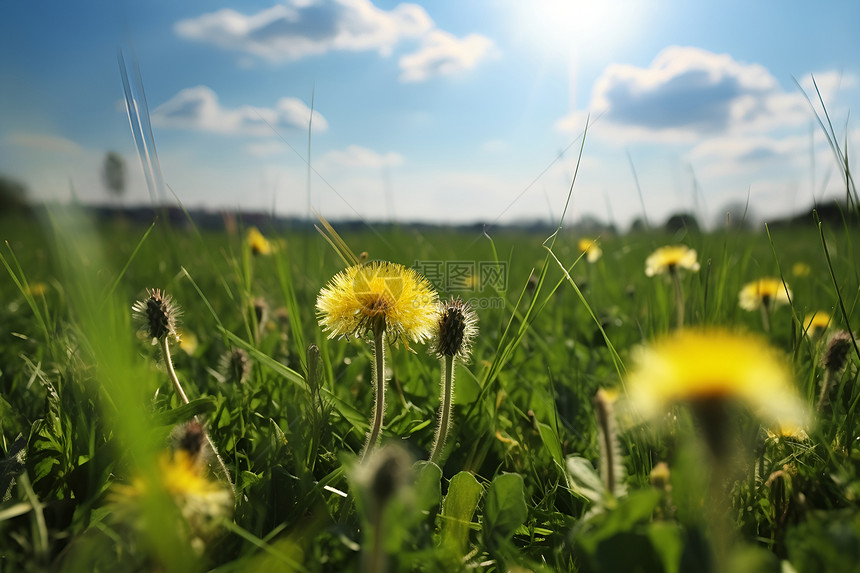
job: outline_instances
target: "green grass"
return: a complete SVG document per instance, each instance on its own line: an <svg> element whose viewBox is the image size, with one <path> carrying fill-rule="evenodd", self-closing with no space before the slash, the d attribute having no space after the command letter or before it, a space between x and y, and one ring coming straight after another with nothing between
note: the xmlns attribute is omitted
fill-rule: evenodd
<svg viewBox="0 0 860 573"><path fill-rule="evenodd" d="M602 238L603 257L593 265L578 257L576 236L562 230L550 247L545 237L501 229L490 234L394 229L341 235L353 252L410 266L417 261L470 261L507 267L506 286L453 293L492 307L477 309L480 329L469 365L458 366L454 421L443 466L417 464L410 483L380 510L356 466L372 406L370 345L360 340L327 340L316 323L315 295L344 264L320 234L262 232L278 246L274 255L254 257L239 234L121 223L94 226L81 214L62 212L45 221L4 220L0 290L0 570L351 571L365 568L377 535L390 570L583 571L779 571L781 560L797 571L852 570L860 560L860 481L858 357L853 349L833 396L832 410L808 430L810 440L770 439L748 413L736 419L750 453L738 472L717 485L730 499L728 552L714 560L711 548L719 546L705 510L710 494L702 447L683 408L662 431L621 415L619 442L626 494L607 495L594 471L601 453L592 399L599 388L623 388L631 350L674 329L673 284L644 274L644 259L659 245L682 242L697 250L702 269L684 278L687 325L717 325L762 333L761 316L739 309L737 295L744 283L762 276L782 276L793 291L792 305L774 310L769 341L784 353L801 395L815 407L824 343L802 335L807 312L834 311L832 331L858 327L860 288L857 228L806 226L767 233L727 232L671 236L657 232ZM237 489L234 513L197 544L174 499L161 490L148 492L143 512L125 516L112 501L116 487L140 476L157 483L157 458L174 426L198 415L231 470ZM388 404L382 441L403 445L415 461L428 458L439 401L439 362L419 345L412 354L400 345L389 352ZM192 404L182 407L150 341L137 337L130 307L150 287L167 290L183 309L181 328L200 342L191 354L172 346L175 367ZM241 385L223 379L218 360L233 348L243 348L253 360L250 376ZM663 460L670 468L670 487L651 484L650 471ZM267 319L257 327L254 301L265 301ZM809 276L793 276L795 262L809 265ZM570 474L566 460L586 459Z"/></svg>

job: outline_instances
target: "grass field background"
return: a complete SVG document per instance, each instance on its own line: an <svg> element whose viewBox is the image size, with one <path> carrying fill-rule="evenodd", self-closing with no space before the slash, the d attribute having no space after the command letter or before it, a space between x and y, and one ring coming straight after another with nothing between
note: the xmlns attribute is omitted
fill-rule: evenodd
<svg viewBox="0 0 860 573"><path fill-rule="evenodd" d="M648 424L621 410L616 418L624 487L606 492L597 470L602 455L593 399L600 388L623 391L633 349L676 330L673 284L662 276L646 277L644 260L659 246L681 243L696 249L702 269L682 276L687 327L724 327L758 334L782 353L798 392L813 411L825 371L821 361L831 333L855 328L860 318L860 239L856 226L809 223L774 231L648 232L598 237L603 256L589 264L576 246L582 236L563 230L553 238L499 228L483 233L391 227L341 235L355 253L408 266L457 262L503 270L503 283L483 284L477 275L463 287L437 284L441 295L472 299L480 322L470 362L457 368L454 422L444 463L409 465L404 485L382 500L357 466L372 406L370 345L362 340L327 339L318 325L315 303L318 292L345 264L320 233L261 230L274 249L270 255L253 255L241 222L233 234L155 222L149 229L122 222L98 223L68 208L44 218L3 219L0 291L0 495L0 571L81 570L352 571L382 567L368 559L375 546L390 570L583 571L856 571L860 560L857 346L837 378L830 408L807 428L805 437L770 434L743 408L732 413L731 469L716 478L688 410L679 406L659 424ZM204 507L208 498L178 497L157 485L149 486L133 508L119 498L122 484L163 483L158 457L174 428L198 415L236 482L232 512ZM414 461L428 459L439 405L439 361L421 345L400 345L389 351L388 400L383 441L401 443ZM164 289L182 309L180 327L185 345L172 344L173 361L191 403L183 406L172 390L157 348L138 334L130 309L150 288ZM764 276L781 277L792 290L792 304L774 309L767 333L760 315L737 306L742 285ZM238 347L247 352L251 372L242 382L232 379L222 357ZM832 313L832 323L820 337L804 331L805 315L814 312Z"/></svg>

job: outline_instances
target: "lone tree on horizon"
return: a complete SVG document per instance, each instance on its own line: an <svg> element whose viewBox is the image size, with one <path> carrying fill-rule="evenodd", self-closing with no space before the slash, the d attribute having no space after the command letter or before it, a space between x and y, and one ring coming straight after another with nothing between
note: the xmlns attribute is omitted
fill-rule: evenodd
<svg viewBox="0 0 860 573"><path fill-rule="evenodd" d="M105 186L111 195L116 197L119 202L126 189L126 170L125 161L119 153L111 151L106 154L103 166L102 176Z"/></svg>

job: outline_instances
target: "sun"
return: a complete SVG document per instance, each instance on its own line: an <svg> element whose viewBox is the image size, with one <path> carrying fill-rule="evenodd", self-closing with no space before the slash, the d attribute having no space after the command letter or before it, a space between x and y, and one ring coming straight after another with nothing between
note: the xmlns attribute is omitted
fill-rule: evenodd
<svg viewBox="0 0 860 573"><path fill-rule="evenodd" d="M641 26L642 3L632 0L533 0L529 2L512 3L521 31L534 46L550 55L554 54L565 57L578 53L582 57L594 51L606 51L630 41L635 29Z"/></svg>

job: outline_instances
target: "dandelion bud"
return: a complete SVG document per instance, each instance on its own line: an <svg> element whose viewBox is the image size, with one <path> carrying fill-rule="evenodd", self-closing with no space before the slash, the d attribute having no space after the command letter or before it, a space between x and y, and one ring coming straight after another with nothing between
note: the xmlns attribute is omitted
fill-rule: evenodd
<svg viewBox="0 0 860 573"><path fill-rule="evenodd" d="M450 356L459 358L465 362L471 350L471 343L477 332L477 317L469 305L458 298L454 298L440 305L435 351L438 357Z"/></svg>
<svg viewBox="0 0 860 573"><path fill-rule="evenodd" d="M371 507L377 510L382 510L401 490L413 480L412 457L402 446L390 443L372 453L356 470L354 477L356 482L362 485L370 496Z"/></svg>
<svg viewBox="0 0 860 573"><path fill-rule="evenodd" d="M259 297L254 299L253 306L255 317L258 328L262 329L268 319L268 305L265 299Z"/></svg>
<svg viewBox="0 0 860 573"><path fill-rule="evenodd" d="M171 296L158 289L147 289L148 298L134 303L132 307L137 320L143 324L141 330L152 339L153 344L169 336L176 336L176 330L177 318L180 313L179 308L174 302Z"/></svg>
<svg viewBox="0 0 860 573"><path fill-rule="evenodd" d="M203 426L196 420L192 420L181 426L178 426L174 432L173 439L176 449L181 450L187 453L189 458L196 461L200 458L206 444L206 435Z"/></svg>
<svg viewBox="0 0 860 573"><path fill-rule="evenodd" d="M323 375L322 363L320 350L317 345L312 344L307 348L306 357L307 367L308 369L307 382L314 396L318 396L320 385Z"/></svg>
<svg viewBox="0 0 860 573"><path fill-rule="evenodd" d="M841 371L846 364L851 344L851 337L847 331L840 331L832 337L823 356L822 363L826 370L835 374Z"/></svg>
<svg viewBox="0 0 860 573"><path fill-rule="evenodd" d="M238 384L244 383L250 375L251 369L251 360L248 354L244 349L238 348L234 348L222 356L220 366L223 375L226 381Z"/></svg>

